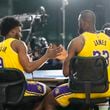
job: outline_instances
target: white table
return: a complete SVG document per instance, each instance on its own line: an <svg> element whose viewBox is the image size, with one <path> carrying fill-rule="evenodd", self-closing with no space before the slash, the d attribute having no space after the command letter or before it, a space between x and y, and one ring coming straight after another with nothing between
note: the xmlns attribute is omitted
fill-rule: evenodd
<svg viewBox="0 0 110 110"><path fill-rule="evenodd" d="M68 80L68 77L64 77L62 70L37 70L33 72L33 75L32 73L28 74L30 73L25 73L25 76L27 80L39 81L45 83L50 86L53 86L51 85L55 86L61 83L63 83Z"/></svg>

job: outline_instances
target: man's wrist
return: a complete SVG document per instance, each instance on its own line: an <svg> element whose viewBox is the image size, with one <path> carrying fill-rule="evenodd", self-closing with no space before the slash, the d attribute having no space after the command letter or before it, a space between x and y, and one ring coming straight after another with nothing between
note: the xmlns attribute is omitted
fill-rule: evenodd
<svg viewBox="0 0 110 110"><path fill-rule="evenodd" d="M49 60L49 57L46 53L44 56L46 60Z"/></svg>

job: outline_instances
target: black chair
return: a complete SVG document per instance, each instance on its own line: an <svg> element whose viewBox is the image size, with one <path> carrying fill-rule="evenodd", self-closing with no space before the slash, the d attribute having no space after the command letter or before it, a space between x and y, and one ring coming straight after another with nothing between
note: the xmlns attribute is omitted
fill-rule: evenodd
<svg viewBox="0 0 110 110"><path fill-rule="evenodd" d="M70 67L69 86L72 92L75 93L83 93L85 94L85 98L72 98L70 99L71 103L76 104L74 103L79 103L85 105L84 108L84 110L94 110L92 109L98 110L98 106L96 106L97 104L107 102L109 98L108 97L96 98L91 98L91 93L103 93L109 90L110 89L109 86L108 76L107 69L107 63L104 57L81 57L75 56L75 57L71 59L70 63ZM83 110L83 108L81 109Z"/></svg>
<svg viewBox="0 0 110 110"><path fill-rule="evenodd" d="M6 108L10 106L8 105L15 105L19 103L20 103L20 102L23 98L25 90L26 84L25 78L23 74L20 70L8 68L0 68L0 110L6 110L9 108Z"/></svg>

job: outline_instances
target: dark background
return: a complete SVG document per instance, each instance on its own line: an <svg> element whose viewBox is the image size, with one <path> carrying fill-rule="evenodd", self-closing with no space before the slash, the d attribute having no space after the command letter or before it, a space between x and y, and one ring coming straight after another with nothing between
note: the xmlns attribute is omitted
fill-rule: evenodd
<svg viewBox="0 0 110 110"><path fill-rule="evenodd" d="M0 16L1 18L7 15L19 14L28 13L35 13L37 9L38 10L40 6L44 6L48 15L48 24L46 28L46 35L42 37L46 37L48 41L49 42L53 42L62 43L62 39L61 35L62 31L62 9L61 11L62 4L62 0L0 0ZM110 9L110 0L68 0L69 3L66 7L66 37L65 41L66 45L67 47L67 45L72 38L77 36L78 25L77 20L79 14L81 10L88 9L93 10L95 13L97 18L97 22L96 26L97 30L100 30L103 24L107 22L110 22L110 17L109 13Z"/></svg>

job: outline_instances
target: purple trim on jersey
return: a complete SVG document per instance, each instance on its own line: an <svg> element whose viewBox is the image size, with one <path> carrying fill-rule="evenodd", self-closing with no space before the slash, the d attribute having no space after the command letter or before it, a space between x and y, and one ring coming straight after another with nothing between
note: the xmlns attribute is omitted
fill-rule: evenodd
<svg viewBox="0 0 110 110"><path fill-rule="evenodd" d="M70 93L71 91L68 86L69 85L62 85L64 86L59 86L53 90L53 96L56 97L60 95L62 95L66 93Z"/></svg>
<svg viewBox="0 0 110 110"><path fill-rule="evenodd" d="M43 94L44 94L45 90L44 92L44 86L38 83L28 83L27 86L26 90L30 92L30 93Z"/></svg>

